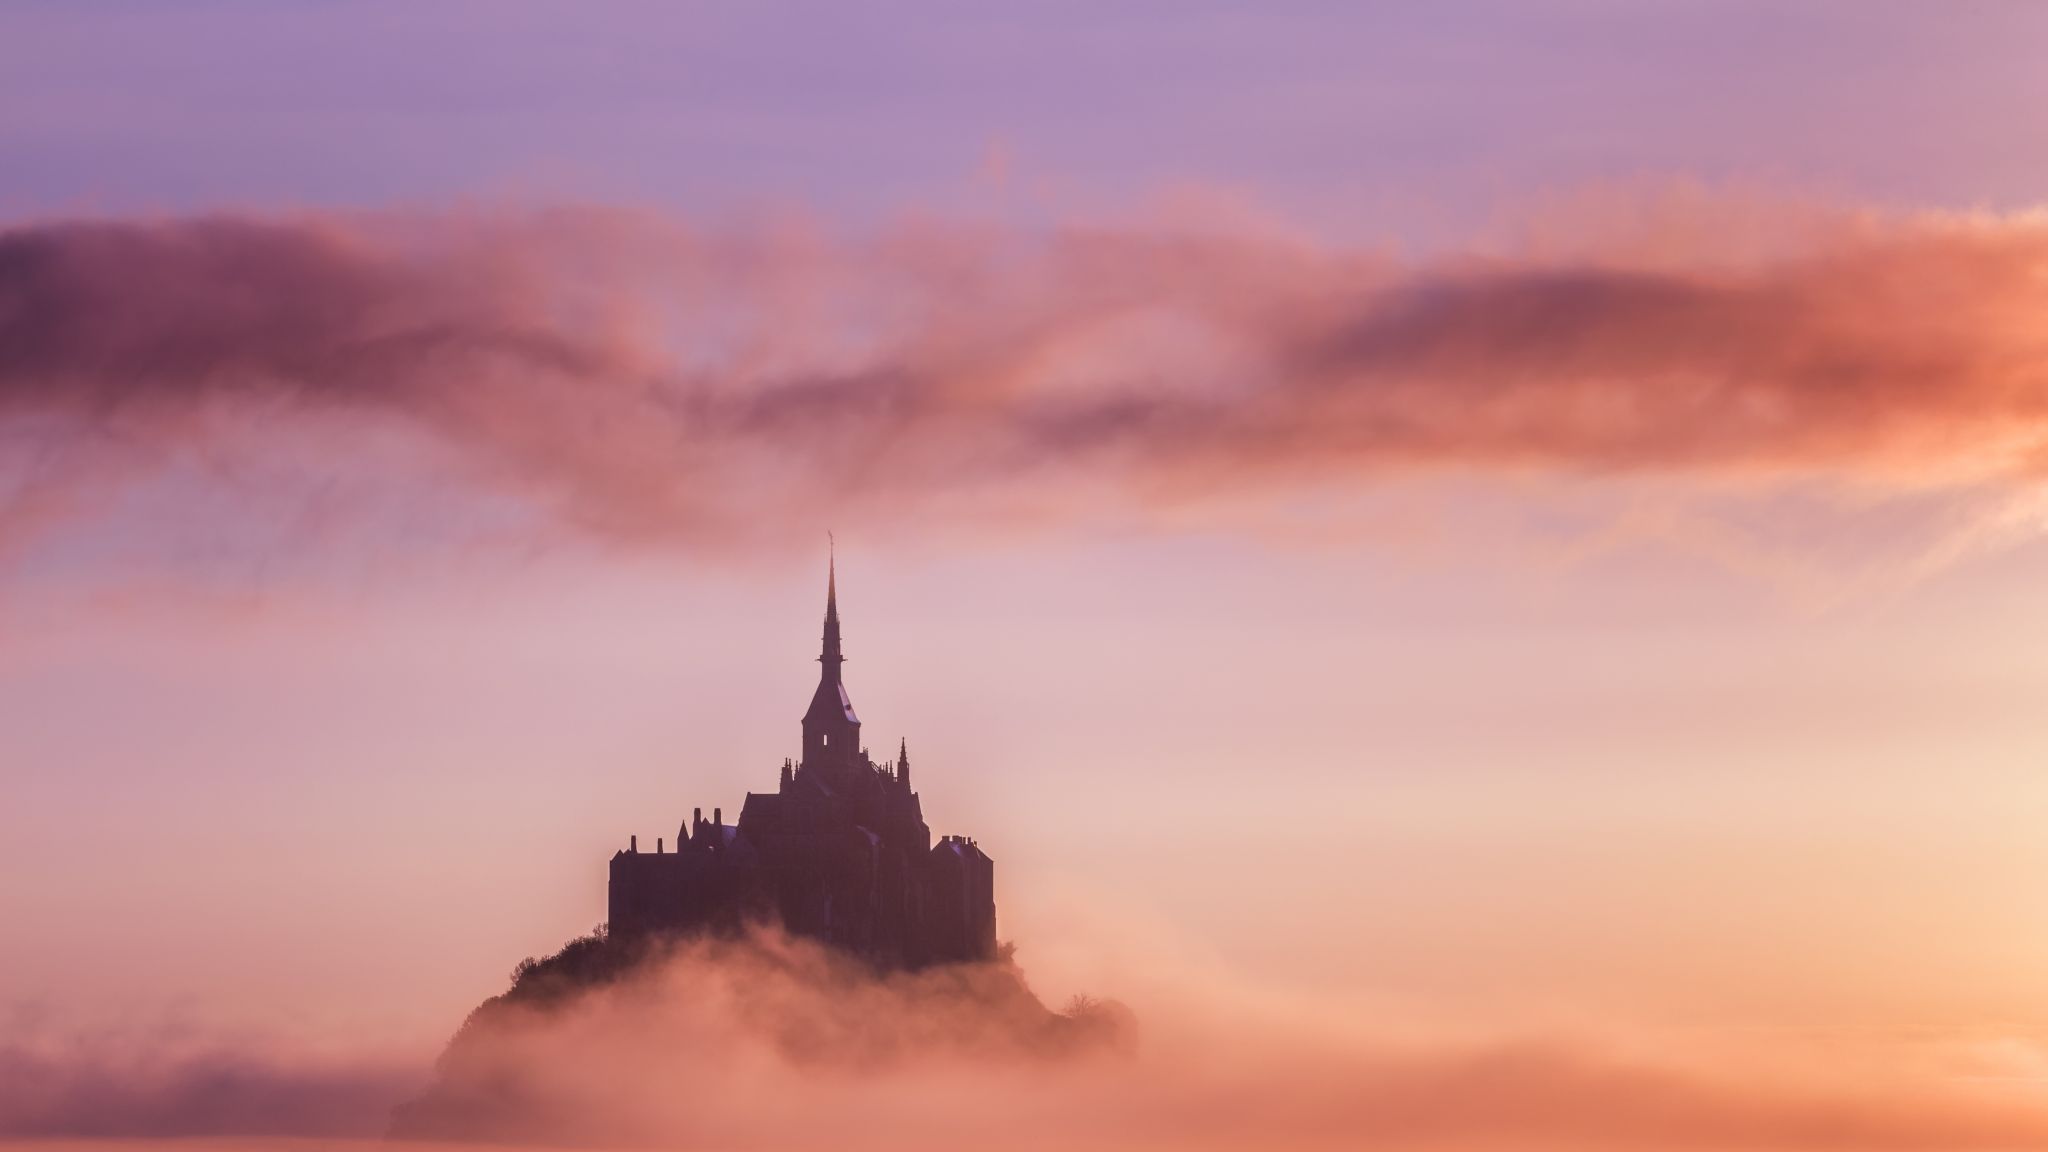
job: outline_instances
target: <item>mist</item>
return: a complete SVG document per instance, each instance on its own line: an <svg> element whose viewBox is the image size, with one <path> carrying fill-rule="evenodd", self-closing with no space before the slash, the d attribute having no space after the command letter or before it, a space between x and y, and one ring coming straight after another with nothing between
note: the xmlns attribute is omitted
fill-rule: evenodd
<svg viewBox="0 0 2048 1152"><path fill-rule="evenodd" d="M0 1095L0 1137L168 1139L261 1135L287 1139L369 1138L389 1125L403 1138L513 1146L693 1148L1340 1148L2004 1148L2048 1141L2048 1115L2026 1098L1957 1074L1857 1059L1807 1063L1766 1043L1710 1047L1668 1039L1658 1048L1591 1035L1424 1037L1310 1003L1290 1005L1161 958L1127 1010L1084 1000L1057 1017L1035 1003L1008 962L883 975L813 943L763 930L741 940L676 943L618 977L485 1006L460 1031L435 1068L356 1067L256 1052L154 1065L117 1045L30 1067L14 1053ZM1104 1026L1066 1034L1046 1021L1093 1017Z"/></svg>

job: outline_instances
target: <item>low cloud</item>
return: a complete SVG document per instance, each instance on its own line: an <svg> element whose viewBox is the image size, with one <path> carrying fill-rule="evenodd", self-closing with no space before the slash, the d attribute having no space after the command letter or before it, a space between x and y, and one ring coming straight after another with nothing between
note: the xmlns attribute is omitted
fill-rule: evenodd
<svg viewBox="0 0 2048 1152"><path fill-rule="evenodd" d="M480 1012L442 1058L432 1091L399 1111L399 1137L519 1146L708 1148L1347 1149L1365 1146L1522 1149L1935 1149L2036 1147L2048 1142L2048 1112L2030 1086L1947 1074L1926 1060L1892 1066L1860 1055L1816 1061L1754 1043L1740 1050L1606 1045L1562 1038L1489 1041L1392 1035L1331 1005L1310 1014L1276 1008L1267 997L1154 968L1136 1010L1136 1033L1122 1023L1085 1043L1047 1043L1047 1016L1006 970L875 976L811 944L767 933L741 942L687 944L620 976ZM360 1136L392 1098L397 1074L306 1073L307 1063L253 1056L150 1071L130 1057L106 1052L63 1068L14 1064L0 1091L0 1136Z"/></svg>
<svg viewBox="0 0 2048 1152"><path fill-rule="evenodd" d="M1804 1068L1756 1051L1723 1065L1678 1051L1625 1055L1579 1041L1392 1040L1361 1020L1263 1010L1248 992L1156 970L1132 1025L1121 1008L1084 1008L1077 1019L1115 1022L1081 1042L1047 1042L1046 1015L1007 966L877 977L811 943L766 932L738 942L685 944L619 981L478 1014L443 1058L437 1091L401 1115L401 1135L502 1141L691 1148L773 1148L1350 1149L1368 1145L1422 1148L1943 1148L2032 1146L2048 1140L2048 1108L1932 1078Z"/></svg>
<svg viewBox="0 0 2048 1152"><path fill-rule="evenodd" d="M1717 250L1711 228L1679 251L1616 238L1405 261L1261 232L1077 228L1029 234L922 224L850 241L793 225L699 230L649 215L577 211L520 215L217 217L31 224L0 231L0 431L15 448L3 529L29 540L169 477L298 476L348 516L346 493L368 486L400 501L504 501L538 524L617 542L724 546L830 518L977 524L1064 520L1353 491L1382 477L1427 474L1628 475L1751 485L1818 481L1882 493L2034 486L2048 462L2048 224L2032 217L1835 219L1792 242Z"/></svg>
<svg viewBox="0 0 2048 1152"><path fill-rule="evenodd" d="M421 1069L396 1061L302 1056L241 1046L212 1046L200 1051L156 1041L101 1039L83 1043L46 1044L0 1043L0 1141L33 1138L157 1138L205 1136L373 1137L382 1133L389 1110L419 1085Z"/></svg>

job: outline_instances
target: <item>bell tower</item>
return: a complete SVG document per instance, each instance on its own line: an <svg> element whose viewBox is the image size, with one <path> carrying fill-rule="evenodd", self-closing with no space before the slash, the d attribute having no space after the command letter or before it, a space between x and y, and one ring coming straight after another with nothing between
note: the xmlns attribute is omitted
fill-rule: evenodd
<svg viewBox="0 0 2048 1152"><path fill-rule="evenodd" d="M860 723L843 683L840 626L836 605L836 555L828 563L828 597L823 629L820 681L802 721L803 737L802 767L806 770L824 768L830 774L840 768L855 765L860 757Z"/></svg>

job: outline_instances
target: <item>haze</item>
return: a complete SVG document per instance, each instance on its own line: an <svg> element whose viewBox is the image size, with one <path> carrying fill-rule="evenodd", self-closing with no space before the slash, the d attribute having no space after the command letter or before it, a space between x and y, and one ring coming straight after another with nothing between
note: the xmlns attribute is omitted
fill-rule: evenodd
<svg viewBox="0 0 2048 1152"><path fill-rule="evenodd" d="M603 919L605 856L772 781L812 687L828 530L836 535L849 683L876 747L908 737L934 825L970 829L996 859L1001 933L1049 1004L1081 992L1129 1001L1153 1046L1115 1090L913 1064L858 1101L877 1126L938 1143L1044 1128L1047 1146L1185 1146L1207 1084L1216 1146L1257 1139L1275 1093L1301 1104L1298 1144L2015 1147L2048 1139L2048 840L2048 504L2047 10L2026 3L1530 4L995 6L21 3L0 9L0 1071L47 1078L0 1095L0 1137L360 1137L506 973ZM189 1071L227 1061L244 1079L203 1107ZM758 1144L820 1139L798 1116Z"/></svg>

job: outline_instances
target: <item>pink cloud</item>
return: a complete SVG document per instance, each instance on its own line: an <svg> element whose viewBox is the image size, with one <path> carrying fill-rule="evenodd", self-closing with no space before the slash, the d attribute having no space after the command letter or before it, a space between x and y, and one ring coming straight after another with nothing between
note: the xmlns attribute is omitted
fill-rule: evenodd
<svg viewBox="0 0 2048 1152"><path fill-rule="evenodd" d="M1834 1064L1808 1062L1763 1043L1696 1051L1677 1041L1625 1050L1580 1039L1390 1039L1341 1014L1273 1014L1239 988L1163 972L1138 1008L1135 1044L1041 1045L1043 1011L1003 974L948 970L883 977L805 943L766 934L741 943L688 944L616 981L478 1015L439 1063L436 1093L399 1115L402 1135L523 1145L706 1148L1331 1148L1900 1149L2033 1147L2048 1140L2048 1112L2009 1088L1836 1054ZM364 1135L416 1074L375 1063L213 1052L169 1062L132 1047L100 1045L55 1059L0 1056L0 1137L157 1137L250 1134L329 1138Z"/></svg>
<svg viewBox="0 0 2048 1152"><path fill-rule="evenodd" d="M2044 466L2048 228L2031 218L1830 220L1777 247L1714 252L1711 226L1679 254L1623 239L1413 262L1240 229L1203 233L1100 227L1025 235L917 224L863 240L837 240L796 225L697 231L651 216L579 211L514 216L202 218L31 224L0 233L0 426L42 454L5 509L16 534L31 537L185 461L270 456L520 503L566 529L618 541L731 544L795 516L901 516L970 524L1273 499L1421 472L1676 476L1708 483L1822 480L1889 492L2034 482Z"/></svg>

